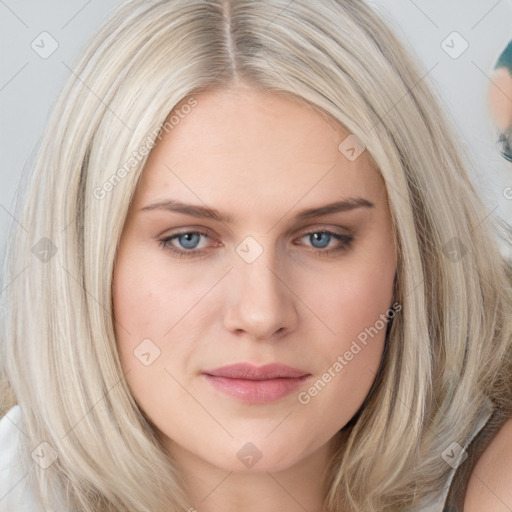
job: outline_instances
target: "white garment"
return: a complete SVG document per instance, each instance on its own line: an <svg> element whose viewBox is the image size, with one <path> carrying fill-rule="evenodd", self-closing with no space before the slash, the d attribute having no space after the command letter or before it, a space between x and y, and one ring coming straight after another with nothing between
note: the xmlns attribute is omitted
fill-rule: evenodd
<svg viewBox="0 0 512 512"><path fill-rule="evenodd" d="M36 499L28 478L32 465L28 468L24 467L20 450L21 444L26 436L20 427L21 423L21 409L19 405L15 405L0 419L0 512L45 512Z"/></svg>
<svg viewBox="0 0 512 512"><path fill-rule="evenodd" d="M21 409L19 405L15 405L0 421L0 512L52 512L44 510L36 498L27 477L33 466L37 462L32 461L32 465L28 469L23 467L21 461L20 444L27 435L20 429L21 421ZM415 510L417 512L443 512L450 486L457 468L453 468L445 487L435 502L425 503ZM462 448L466 449L477 434L487 422L493 411L491 405L483 409L480 417L471 435Z"/></svg>

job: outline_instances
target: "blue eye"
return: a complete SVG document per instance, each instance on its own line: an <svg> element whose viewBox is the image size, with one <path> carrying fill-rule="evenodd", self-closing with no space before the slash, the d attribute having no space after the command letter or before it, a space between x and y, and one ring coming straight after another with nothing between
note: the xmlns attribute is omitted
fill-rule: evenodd
<svg viewBox="0 0 512 512"><path fill-rule="evenodd" d="M197 231L191 231L187 232L184 232L164 238L160 240L160 245L164 248L181 256L195 255L193 254L202 252L196 248L201 236L208 237L208 233ZM176 239L180 243L185 250L176 247L170 244Z"/></svg>
<svg viewBox="0 0 512 512"><path fill-rule="evenodd" d="M195 232L190 232L192 233L187 233L179 235L177 238L184 247L188 249L194 249L196 244L199 242L200 234Z"/></svg>
<svg viewBox="0 0 512 512"><path fill-rule="evenodd" d="M308 233L302 236L301 238L309 237L309 239L313 245L315 252L321 255L329 255L338 252L348 250L354 238L352 236L325 230L321 230ZM326 249L333 238L338 240L339 244L332 248Z"/></svg>
<svg viewBox="0 0 512 512"><path fill-rule="evenodd" d="M312 245L314 252L320 255L329 255L333 253L345 251L350 247L353 240L353 236L343 234L325 230L320 230L307 233L298 238L299 240L308 237ZM200 242L201 237L209 238L208 233L200 231L188 231L166 237L160 240L160 245L165 249L177 254L181 257L188 257L199 256L207 252L202 249L197 249L197 246ZM332 248L327 248L334 237L340 243ZM182 248L176 246L171 243L176 240Z"/></svg>
<svg viewBox="0 0 512 512"><path fill-rule="evenodd" d="M320 240L320 245L319 247L314 245L315 248L322 248L322 249L329 245L329 243L332 237L332 235L326 232L317 232L319 233L315 233L307 235L305 235L310 237L310 241L314 241L316 242Z"/></svg>

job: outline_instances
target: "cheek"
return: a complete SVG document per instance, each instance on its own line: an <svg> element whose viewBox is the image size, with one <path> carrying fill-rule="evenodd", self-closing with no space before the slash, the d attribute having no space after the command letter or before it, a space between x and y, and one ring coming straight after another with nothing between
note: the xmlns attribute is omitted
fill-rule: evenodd
<svg viewBox="0 0 512 512"><path fill-rule="evenodd" d="M393 283L396 271L393 246L383 249L359 250L351 255L341 259L339 266L331 273L327 273L322 276L316 274L314 281L306 285L308 290L316 290L308 295L308 303L329 328L333 338L339 341L335 344L339 346L356 337L366 329L372 327L389 309L393 300Z"/></svg>
<svg viewBox="0 0 512 512"><path fill-rule="evenodd" d="M355 265L346 265L337 275L336 282L326 283L325 293L316 295L315 307L324 323L329 327L330 332L320 326L327 336L318 336L318 352L323 354L323 369L314 382L299 397L299 402L317 414L326 425L330 425L333 429L339 429L347 423L362 405L374 381L381 361L389 319L392 302L393 282L395 271L392 256L388 265L377 265L375 261L360 259Z"/></svg>
<svg viewBox="0 0 512 512"><path fill-rule="evenodd" d="M173 317L171 312L176 311L178 299L175 287L171 287L162 269L156 265L154 261L148 261L147 251L143 251L127 246L120 246L113 274L113 284L112 288L117 346L124 367L131 368L138 362L134 353L138 348L142 349L145 345L139 345L145 340L150 340L155 346L151 351L153 357L162 347L163 334L171 328ZM151 349L152 345L146 341L147 348Z"/></svg>
<svg viewBox="0 0 512 512"><path fill-rule="evenodd" d="M165 370L177 366L186 364L194 347L195 340L199 338L202 325L196 316L201 307L194 307L200 303L210 285L201 273L188 271L176 272L176 266L170 265L165 254L160 254L154 250L147 250L143 244L127 244L120 247L114 270L114 276L112 289L117 349L124 371L129 373L126 380L132 385L133 394L137 395L139 391L147 396L151 395L148 386L154 386L158 380L168 381L169 377Z"/></svg>
<svg viewBox="0 0 512 512"><path fill-rule="evenodd" d="M148 250L144 244L139 244L120 248L114 271L113 296L113 301L116 320L128 331L150 337L160 338L169 330L176 318L184 315L188 303L186 299L188 294L193 295L194 283L189 279L187 283L180 281L180 274L167 265L165 258L153 249Z"/></svg>
<svg viewBox="0 0 512 512"><path fill-rule="evenodd" d="M178 294L176 286L172 286L161 265L149 257L149 251L140 250L139 247L127 244L120 247L114 268L112 289L116 339L117 348L122 367L133 397L141 409L145 411L158 410L161 406L162 389L169 385L169 375L165 372L167 352L164 335L176 322L173 315L180 307L179 294L183 303L183 293Z"/></svg>

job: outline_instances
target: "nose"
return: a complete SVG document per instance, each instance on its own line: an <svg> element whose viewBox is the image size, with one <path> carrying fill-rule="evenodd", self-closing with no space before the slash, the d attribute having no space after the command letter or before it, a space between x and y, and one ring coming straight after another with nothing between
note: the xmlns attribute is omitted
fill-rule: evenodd
<svg viewBox="0 0 512 512"><path fill-rule="evenodd" d="M277 257L275 252L267 248L252 264L242 260L237 262L234 269L230 274L229 289L231 293L226 307L224 321L225 328L238 335L246 335L257 340L272 340L294 330L298 319L296 307L298 300L292 289L290 270L284 270Z"/></svg>

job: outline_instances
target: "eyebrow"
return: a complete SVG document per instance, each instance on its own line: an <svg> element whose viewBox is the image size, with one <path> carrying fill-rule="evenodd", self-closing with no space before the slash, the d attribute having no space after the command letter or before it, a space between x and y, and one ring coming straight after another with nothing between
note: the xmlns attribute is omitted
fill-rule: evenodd
<svg viewBox="0 0 512 512"><path fill-rule="evenodd" d="M167 199L149 204L141 208L140 211L162 210L166 211L179 213L199 218L206 218L225 223L232 223L234 218L230 215L208 207L185 203L172 199ZM356 198L348 198L321 206L302 210L294 217L298 220L306 220L315 217L341 212L350 211L359 208L373 208L375 204L366 199L358 197Z"/></svg>

